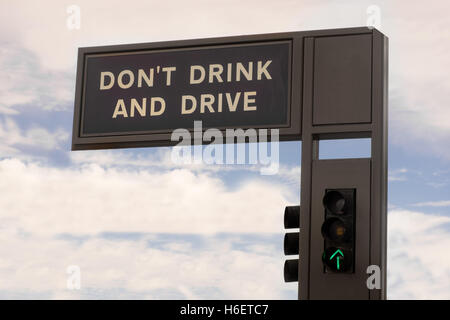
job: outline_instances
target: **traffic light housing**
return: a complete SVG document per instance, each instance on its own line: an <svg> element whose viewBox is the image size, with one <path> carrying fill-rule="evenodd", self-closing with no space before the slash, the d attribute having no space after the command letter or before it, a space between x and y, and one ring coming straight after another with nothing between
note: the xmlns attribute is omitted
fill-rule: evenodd
<svg viewBox="0 0 450 320"><path fill-rule="evenodd" d="M287 229L294 229L299 228L300 222L300 206L286 206L284 213L284 227ZM284 251L285 255L299 255L299 232L290 232L285 234L284 241ZM285 261L284 268L284 278L285 282L293 282L298 281L298 271L299 259L291 259Z"/></svg>
<svg viewBox="0 0 450 320"><path fill-rule="evenodd" d="M361 29L358 33L349 29L337 34L322 33L305 37L299 45L302 49L303 63L300 67L303 73L303 86L299 88L302 101L302 133L300 202L302 210L300 214L298 299L364 299L375 300L386 299L387 183L387 131L388 101L387 96L388 38L375 29ZM326 151L327 160L321 157L320 142L324 140L355 139L370 139L370 155L358 158L348 154L333 158ZM373 266L378 267L381 286L377 288L368 287L367 282L369 277L368 270L374 270Z"/></svg>
<svg viewBox="0 0 450 320"><path fill-rule="evenodd" d="M324 214L325 218L321 228L321 233L324 239L324 251L322 255L322 260L326 272L354 273L354 256L355 234L355 201L356 189L327 189L323 198Z"/></svg>

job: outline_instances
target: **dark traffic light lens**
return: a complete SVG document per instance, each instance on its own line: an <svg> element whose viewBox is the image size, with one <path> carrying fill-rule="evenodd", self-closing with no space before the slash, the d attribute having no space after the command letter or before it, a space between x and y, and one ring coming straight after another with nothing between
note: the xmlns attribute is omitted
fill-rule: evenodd
<svg viewBox="0 0 450 320"><path fill-rule="evenodd" d="M322 226L322 235L329 240L334 241L346 241L350 239L350 234L349 229L346 225L341 219L337 218L330 218L326 220Z"/></svg>
<svg viewBox="0 0 450 320"><path fill-rule="evenodd" d="M322 258L323 263L325 264L328 269L334 272L344 272L350 269L352 262L352 256L351 251L342 248L332 247L328 247L324 252Z"/></svg>
<svg viewBox="0 0 450 320"><path fill-rule="evenodd" d="M284 243L284 251L285 255L295 255L299 254L299 233L297 232L295 233L287 233L285 234Z"/></svg>
<svg viewBox="0 0 450 320"><path fill-rule="evenodd" d="M298 259L295 259L291 260L286 260L284 266L284 281L287 282L293 282L298 281L298 267L299 261Z"/></svg>
<svg viewBox="0 0 450 320"><path fill-rule="evenodd" d="M326 209L328 209L331 213L336 214L342 214L345 212L346 206L346 202L344 197L340 192L336 191L328 191L323 199L323 203Z"/></svg>
<svg viewBox="0 0 450 320"><path fill-rule="evenodd" d="M284 214L284 224L286 229L299 228L300 214L300 206L286 206ZM299 232L291 232L285 234L284 241L284 251L285 255L299 255ZM285 282L294 282L298 281L299 259L294 259L290 260L286 260L284 266L284 278Z"/></svg>
<svg viewBox="0 0 450 320"><path fill-rule="evenodd" d="M285 228L299 228L299 226L300 206L288 206L285 208L284 217L284 224Z"/></svg>

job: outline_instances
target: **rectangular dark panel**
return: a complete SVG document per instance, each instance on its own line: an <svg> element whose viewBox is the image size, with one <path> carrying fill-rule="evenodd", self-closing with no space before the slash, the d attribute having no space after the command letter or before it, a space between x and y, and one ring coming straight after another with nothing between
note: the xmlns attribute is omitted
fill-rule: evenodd
<svg viewBox="0 0 450 320"><path fill-rule="evenodd" d="M123 134L153 131L169 131L179 128L193 128L193 120L202 120L204 128L243 127L288 126L288 118L290 51L290 42L284 41L268 44L236 45L207 48L135 52L123 54L93 54L86 57L83 110L83 125L81 135ZM103 83L106 88L100 91L101 73L105 73ZM151 114L151 98L157 98L154 103L154 115ZM184 95L185 113L182 113L182 99ZM247 110L244 110L245 99L253 101L247 103ZM133 110L131 108L132 99L135 99ZM162 104L166 104L161 115ZM122 88L118 86L121 79ZM118 111L114 118L115 108ZM170 83L168 78L170 72Z"/></svg>
<svg viewBox="0 0 450 320"><path fill-rule="evenodd" d="M337 36L329 37L318 37L314 39L314 70L313 81L314 85L313 106L313 125L371 123L371 72L372 64L371 60L372 40L372 34Z"/></svg>
<svg viewBox="0 0 450 320"><path fill-rule="evenodd" d="M167 146L177 144L170 139L172 131L179 128L193 130L195 121L202 120L202 129L215 128L223 131L228 128L268 128L280 129L280 140L300 139L301 91L291 89L299 86L301 71L302 38L299 33L190 40L132 45L85 48L79 49L72 150L152 146Z"/></svg>

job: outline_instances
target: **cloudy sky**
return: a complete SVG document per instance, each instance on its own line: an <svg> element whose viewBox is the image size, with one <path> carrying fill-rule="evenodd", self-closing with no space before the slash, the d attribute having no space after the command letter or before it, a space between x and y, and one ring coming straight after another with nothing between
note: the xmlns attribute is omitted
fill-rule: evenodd
<svg viewBox="0 0 450 320"><path fill-rule="evenodd" d="M388 299L450 299L450 293L450 94L450 30L447 1L433 1L433 6L425 6L423 1L308 0L194 1L0 1L0 298L137 298L142 299L191 298L296 299L296 284L282 282L283 206L299 204L300 142L280 143L280 174L263 177L253 165L176 165L170 159L170 148L136 149L70 152L77 47L103 45L332 28L363 26L379 16L380 30L390 38L389 113L389 174ZM81 272L81 290L71 290L67 288L70 266L77 266ZM67 28L72 4L81 10L80 29ZM364 153L365 143L356 143L354 151ZM324 155L333 154L335 147L329 144Z"/></svg>

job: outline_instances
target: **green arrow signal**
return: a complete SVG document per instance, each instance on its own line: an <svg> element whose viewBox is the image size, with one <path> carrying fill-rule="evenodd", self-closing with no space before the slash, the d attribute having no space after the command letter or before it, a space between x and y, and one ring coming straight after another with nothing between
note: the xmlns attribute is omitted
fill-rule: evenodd
<svg viewBox="0 0 450 320"><path fill-rule="evenodd" d="M340 249L336 250L330 258L331 261L334 257L335 256L339 253L343 258L344 256L344 255ZM337 270L341 269L340 268L340 258L341 257L337 256Z"/></svg>

